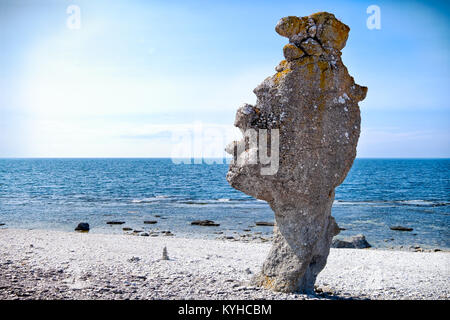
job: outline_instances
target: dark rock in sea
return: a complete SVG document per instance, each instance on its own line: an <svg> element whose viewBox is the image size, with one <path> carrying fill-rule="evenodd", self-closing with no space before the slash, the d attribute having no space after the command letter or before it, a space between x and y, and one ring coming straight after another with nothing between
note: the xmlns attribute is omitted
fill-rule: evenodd
<svg viewBox="0 0 450 320"><path fill-rule="evenodd" d="M148 237L150 235L147 233L141 233L140 236L144 236Z"/></svg>
<svg viewBox="0 0 450 320"><path fill-rule="evenodd" d="M160 215L153 215L158 218L162 216Z"/></svg>
<svg viewBox="0 0 450 320"><path fill-rule="evenodd" d="M221 225L214 222L215 221L207 220L199 220L191 222L191 225L206 226L219 226Z"/></svg>
<svg viewBox="0 0 450 320"><path fill-rule="evenodd" d="M360 249L366 248L370 248L371 246L367 241L364 235L360 234L352 237L352 242L355 248Z"/></svg>
<svg viewBox="0 0 450 320"><path fill-rule="evenodd" d="M255 222L255 225L258 226L274 226L274 222Z"/></svg>
<svg viewBox="0 0 450 320"><path fill-rule="evenodd" d="M432 251L437 252L443 251L441 250L442 249L436 248Z"/></svg>
<svg viewBox="0 0 450 320"><path fill-rule="evenodd" d="M250 232L252 230L250 229L243 229L244 232Z"/></svg>
<svg viewBox="0 0 450 320"><path fill-rule="evenodd" d="M125 227L121 229L124 231L130 231L133 229L129 227Z"/></svg>
<svg viewBox="0 0 450 320"><path fill-rule="evenodd" d="M162 233L166 236L174 236L174 234L170 231L162 231Z"/></svg>
<svg viewBox="0 0 450 320"><path fill-rule="evenodd" d="M350 248L359 249L370 248L371 246L366 240L364 235L358 235L354 236L349 239L344 240L338 239L333 239L331 247L334 248Z"/></svg>
<svg viewBox="0 0 450 320"><path fill-rule="evenodd" d="M392 230L399 231L413 231L413 228L406 227L402 226L390 226L391 231Z"/></svg>
<svg viewBox="0 0 450 320"><path fill-rule="evenodd" d="M339 239L333 239L331 247L334 248L354 248L353 243L351 241L347 241Z"/></svg>
<svg viewBox="0 0 450 320"><path fill-rule="evenodd" d="M110 221L106 222L107 224L112 225L118 225L125 224L125 222L121 221Z"/></svg>
<svg viewBox="0 0 450 320"><path fill-rule="evenodd" d="M77 227L76 226L75 231L77 231L88 232L90 229L90 227L88 223L79 223Z"/></svg>
<svg viewBox="0 0 450 320"><path fill-rule="evenodd" d="M155 220L147 220L143 222L145 223L143 224L155 224L158 222Z"/></svg>
<svg viewBox="0 0 450 320"><path fill-rule="evenodd" d="M344 231L348 229L340 227L339 228L340 231Z"/></svg>
<svg viewBox="0 0 450 320"><path fill-rule="evenodd" d="M140 233L144 231L142 230L135 230L132 232L136 233Z"/></svg>

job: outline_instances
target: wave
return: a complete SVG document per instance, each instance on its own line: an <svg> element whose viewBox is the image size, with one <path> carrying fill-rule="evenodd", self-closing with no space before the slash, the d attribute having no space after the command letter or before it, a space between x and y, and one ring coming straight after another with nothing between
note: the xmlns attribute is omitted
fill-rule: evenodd
<svg viewBox="0 0 450 320"><path fill-rule="evenodd" d="M425 207L432 207L449 206L450 202L443 201L421 200L385 200L363 201L353 201L335 200L333 204L336 205L369 205L367 206L374 205L402 205L406 206Z"/></svg>
<svg viewBox="0 0 450 320"><path fill-rule="evenodd" d="M186 205L216 205L220 204L225 205L229 204L231 205L241 203L265 204L266 202L262 200L251 198L228 198L206 199L200 199L180 198L164 195L153 196L140 199L133 199L131 202L135 204L156 203L168 201ZM433 207L450 206L450 202L444 201L439 201L415 199L413 200L363 200L359 201L335 200L332 205L339 206L403 206L426 207Z"/></svg>
<svg viewBox="0 0 450 320"><path fill-rule="evenodd" d="M193 199L178 201L177 202L182 204L186 204L205 205L209 204L228 203L236 201L228 198L222 198L220 199Z"/></svg>
<svg viewBox="0 0 450 320"><path fill-rule="evenodd" d="M257 203L257 199L251 198L227 198L205 199L195 199L187 197L179 196L175 196L159 195L159 196L140 198L131 200L131 203L136 204L152 204L164 202L166 203L170 202L170 203L190 205L203 205L222 204L222 205L242 203Z"/></svg>
<svg viewBox="0 0 450 320"><path fill-rule="evenodd" d="M256 201L257 200L252 198L248 199L244 198L245 199L239 198L220 198L216 199L186 199L175 201L180 204L195 205L223 205L256 204L261 204Z"/></svg>
<svg viewBox="0 0 450 320"><path fill-rule="evenodd" d="M450 204L450 202L440 201L420 200L402 200L400 201L396 201L394 202L403 205L419 206L432 207L445 206L449 206Z"/></svg>
<svg viewBox="0 0 450 320"><path fill-rule="evenodd" d="M141 199L134 199L130 202L135 203L151 203L163 201L167 200L171 197L163 195L157 195L159 196L145 198Z"/></svg>
<svg viewBox="0 0 450 320"><path fill-rule="evenodd" d="M172 195L158 195L156 196L141 198L136 198L131 200L131 204L147 204L172 203L186 205L230 205L234 206L239 204L246 205L266 205L266 201L249 197L241 198L228 198L204 199L194 199L189 197ZM388 207L397 206L422 207L443 207L450 206L450 201L436 200L411 199L409 200L338 200L334 200L333 205L336 206L384 206ZM129 198L101 198L89 195L77 194L71 196L70 199L60 199L54 198L53 201L59 200L62 202L69 201L67 202L79 201L91 203L104 203L115 202L119 203L130 202ZM19 201L17 200L10 199L9 202L17 205ZM30 199L28 199L23 203L25 204L29 203ZM19 199L22 201L25 199Z"/></svg>

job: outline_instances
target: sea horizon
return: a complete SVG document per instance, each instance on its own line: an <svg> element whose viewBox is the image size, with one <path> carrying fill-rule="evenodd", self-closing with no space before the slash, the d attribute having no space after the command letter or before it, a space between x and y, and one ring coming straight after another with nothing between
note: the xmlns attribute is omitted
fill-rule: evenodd
<svg viewBox="0 0 450 320"><path fill-rule="evenodd" d="M164 157L0 157L0 159L172 159L172 157L166 156ZM357 157L354 159L372 159L391 160L389 159L398 160L430 160L441 159L443 160L450 159L450 157ZM207 159L211 160L220 159L231 159L231 157L225 158L202 158L192 157L191 160ZM188 158L173 158L176 159L190 159Z"/></svg>

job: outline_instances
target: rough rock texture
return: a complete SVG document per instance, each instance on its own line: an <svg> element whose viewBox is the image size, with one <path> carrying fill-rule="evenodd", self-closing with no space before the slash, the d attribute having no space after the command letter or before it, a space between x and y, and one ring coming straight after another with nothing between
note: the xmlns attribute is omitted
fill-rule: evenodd
<svg viewBox="0 0 450 320"><path fill-rule="evenodd" d="M289 292L297 291L312 292L317 275L325 266L332 239L339 231L331 212L335 188L342 183L351 167L356 154L356 147L360 132L360 114L358 103L366 97L367 89L356 84L341 60L341 50L345 45L350 28L328 13L322 12L306 17L286 17L281 19L275 30L291 42L283 48L285 59L276 68L277 73L263 81L254 91L257 97L256 106L246 104L237 111L235 125L244 132L248 129L279 129L279 168L275 175L263 175L260 169L266 165L259 163L254 165L245 154L250 152L250 147L235 156L235 161L230 166L227 178L231 186L253 197L267 201L275 213L274 243L261 272L253 278L255 284L278 291ZM238 145L246 142L242 140L231 144L226 150L239 152Z"/></svg>

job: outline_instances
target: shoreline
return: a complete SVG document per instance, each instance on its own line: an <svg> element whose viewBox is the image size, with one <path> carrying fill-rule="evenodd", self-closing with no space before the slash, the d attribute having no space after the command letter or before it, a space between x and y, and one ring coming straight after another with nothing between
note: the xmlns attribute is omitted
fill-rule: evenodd
<svg viewBox="0 0 450 320"><path fill-rule="evenodd" d="M319 275L316 284L324 294L311 295L278 293L250 286L249 281L260 268L271 246L270 242L263 243L167 237L150 237L41 230L0 229L0 299L283 299L446 299L450 299L450 252L413 252L378 249L331 249L327 265ZM169 261L161 260L163 247L167 247Z"/></svg>
<svg viewBox="0 0 450 320"><path fill-rule="evenodd" d="M249 243L271 243L273 236L273 227L263 226L257 226L241 227L242 230L237 229L231 230L215 229L214 227L196 226L198 233L193 232L179 232L167 226L161 228L155 224L144 224L140 227L133 224L123 223L125 224L109 225L110 231L105 228L91 228L88 234L103 235L120 235L133 236L162 237L169 236L181 239L216 240L223 241ZM434 245L423 244L418 241L408 243L400 245L393 243L394 238L388 238L381 241L373 241L373 239L367 239L371 246L369 250L405 251L403 252L450 252L450 247ZM71 233L73 232L72 226L66 229L56 228L49 228L51 229L36 227L37 228L18 227L14 226L10 227L6 224L0 225L0 231L5 230L47 231ZM350 238L359 234L364 234L353 231L351 235L346 235L340 234L334 237L334 239L345 240L352 240ZM405 232L397 231L400 236ZM76 225L77 224L73 224L73 229ZM121 230L125 227L126 230Z"/></svg>

